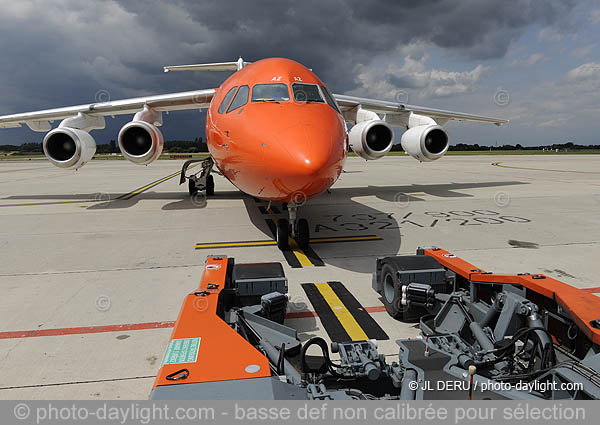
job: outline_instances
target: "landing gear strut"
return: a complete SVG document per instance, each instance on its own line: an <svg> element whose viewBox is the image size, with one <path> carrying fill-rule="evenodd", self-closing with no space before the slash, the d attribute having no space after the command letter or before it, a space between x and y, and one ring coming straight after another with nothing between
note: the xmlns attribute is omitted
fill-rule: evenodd
<svg viewBox="0 0 600 425"><path fill-rule="evenodd" d="M201 191L205 191L207 196L211 196L214 195L215 186L212 174L214 163L211 157L204 159L195 159L186 161L182 168L180 180L180 184L184 183L187 178L188 182L188 187L190 196L194 196ZM201 170L194 174L186 176L186 172L190 165L199 162L201 163Z"/></svg>
<svg viewBox="0 0 600 425"><path fill-rule="evenodd" d="M308 247L310 234L308 221L305 218L297 219L297 205L292 203L287 204L287 209L289 220L285 219L280 219L277 224L277 244L280 249L287 249L289 246L289 237L290 234L300 248L304 249Z"/></svg>

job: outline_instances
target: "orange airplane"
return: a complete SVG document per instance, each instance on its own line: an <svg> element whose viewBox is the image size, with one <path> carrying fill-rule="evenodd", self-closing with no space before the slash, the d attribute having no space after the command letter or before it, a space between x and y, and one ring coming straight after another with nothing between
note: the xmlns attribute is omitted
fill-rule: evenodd
<svg viewBox="0 0 600 425"><path fill-rule="evenodd" d="M50 162L58 167L79 169L92 158L97 147L89 131L105 128L105 117L123 114L135 114L133 119L120 130L118 137L119 147L124 157L135 164L149 164L158 158L163 148L163 136L159 128L163 123L162 111L208 109L206 124L206 140L210 155L208 159L187 161L182 168L181 184L187 179L191 196L202 190L207 196L214 195L213 167L244 193L259 199L286 204L289 220L279 220L277 224L277 244L282 249L286 248L290 234L302 248L309 243L309 223L297 215L298 206L329 189L341 175L349 148L365 160L381 159L391 150L394 140L393 126L405 128L400 141L405 152L420 161L431 161L441 158L448 150L449 138L442 126L450 120L482 121L501 125L507 120L350 96L332 94L321 80L309 69L295 61L282 58L271 58L249 63L240 58L237 62L231 62L164 67L164 71L235 71L219 88L90 104L4 116L0 116L0 128L20 127L23 123L33 130L47 133L43 141L43 150ZM201 172L186 176L190 163L202 161ZM62 120L57 128L52 129L51 122ZM348 131L345 123L350 123L354 126Z"/></svg>

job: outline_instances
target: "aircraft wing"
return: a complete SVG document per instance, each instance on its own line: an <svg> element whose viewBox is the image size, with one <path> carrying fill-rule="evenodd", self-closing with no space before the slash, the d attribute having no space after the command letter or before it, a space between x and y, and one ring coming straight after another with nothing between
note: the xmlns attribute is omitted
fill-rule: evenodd
<svg viewBox="0 0 600 425"><path fill-rule="evenodd" d="M499 126L508 123L508 120L504 119L464 113L411 105L400 103L358 97L343 95L333 95L345 117L351 117L358 107L380 114L391 115L396 115L408 117L412 111L414 114L424 115L436 119L445 121L449 120L470 121L486 122L495 124Z"/></svg>
<svg viewBox="0 0 600 425"><path fill-rule="evenodd" d="M34 131L47 131L51 130L50 122L76 116L80 113L94 117L112 116L137 113L143 109L146 104L156 111L190 110L208 108L215 93L215 89L201 90L159 95L112 101L67 107L30 112L10 115L0 116L0 128L16 128L24 124Z"/></svg>

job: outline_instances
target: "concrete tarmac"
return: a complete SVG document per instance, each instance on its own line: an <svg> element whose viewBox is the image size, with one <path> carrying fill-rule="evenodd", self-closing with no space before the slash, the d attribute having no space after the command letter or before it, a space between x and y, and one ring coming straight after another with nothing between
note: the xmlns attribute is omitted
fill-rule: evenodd
<svg viewBox="0 0 600 425"><path fill-rule="evenodd" d="M540 156L452 156L426 165L400 155L368 163L357 158L349 158L343 175L330 192L308 202L299 213L310 220L312 237L379 236L378 240L316 244L311 247L325 265L292 268L276 246L195 249L196 244L266 240L272 237L258 202L240 192L224 178L215 175L216 196L190 199L185 185L179 186L177 173L183 161L158 161L145 168L122 161L93 161L79 171L56 169L44 161L0 162L0 399L147 399L184 297L197 286L207 254L226 254L241 262L277 261L283 263L290 286L290 314L313 310L300 283L341 281L390 337L379 343L380 351L393 358L397 353L395 339L416 336L414 325L395 321L384 312L378 295L371 289L371 276L378 256L414 253L418 246L439 246L486 270L509 273L542 273L591 292L600 292L600 155L548 155ZM319 317L295 317L285 323L297 329L303 341L315 335L327 336Z"/></svg>

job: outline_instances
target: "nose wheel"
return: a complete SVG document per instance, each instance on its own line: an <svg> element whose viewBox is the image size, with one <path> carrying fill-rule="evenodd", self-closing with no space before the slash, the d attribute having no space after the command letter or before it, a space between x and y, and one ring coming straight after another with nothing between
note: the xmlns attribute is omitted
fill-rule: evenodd
<svg viewBox="0 0 600 425"><path fill-rule="evenodd" d="M277 245L280 250L285 250L289 248L289 242L290 226L288 220L284 219L280 219L277 223L277 232L276 236L277 240Z"/></svg>
<svg viewBox="0 0 600 425"><path fill-rule="evenodd" d="M307 248L309 244L309 225L306 219L302 218L302 219L297 220L296 227L296 241L300 248Z"/></svg>
<svg viewBox="0 0 600 425"><path fill-rule="evenodd" d="M201 179L194 175L193 175L188 178L188 186L190 197L195 195L202 190L205 190L207 196L213 196L215 191L214 177L211 175L206 176L205 184L201 184Z"/></svg>
<svg viewBox="0 0 600 425"><path fill-rule="evenodd" d="M215 192L214 176L211 174L214 163L211 157L207 159L199 160L190 160L185 162L182 168L180 183L181 185L187 178L188 182L188 188L190 196L194 196L204 190L207 196L213 196ZM201 161L201 169L198 173L187 176L185 175L188 168L192 163L196 163Z"/></svg>
<svg viewBox="0 0 600 425"><path fill-rule="evenodd" d="M289 203L287 209L289 217L289 220L283 219L278 220L277 225L277 232L276 236L277 240L277 245L279 249L284 250L289 248L289 237L292 236L298 246L303 249L308 247L310 239L310 234L308 221L304 218L298 219L296 215L297 211L297 206Z"/></svg>

